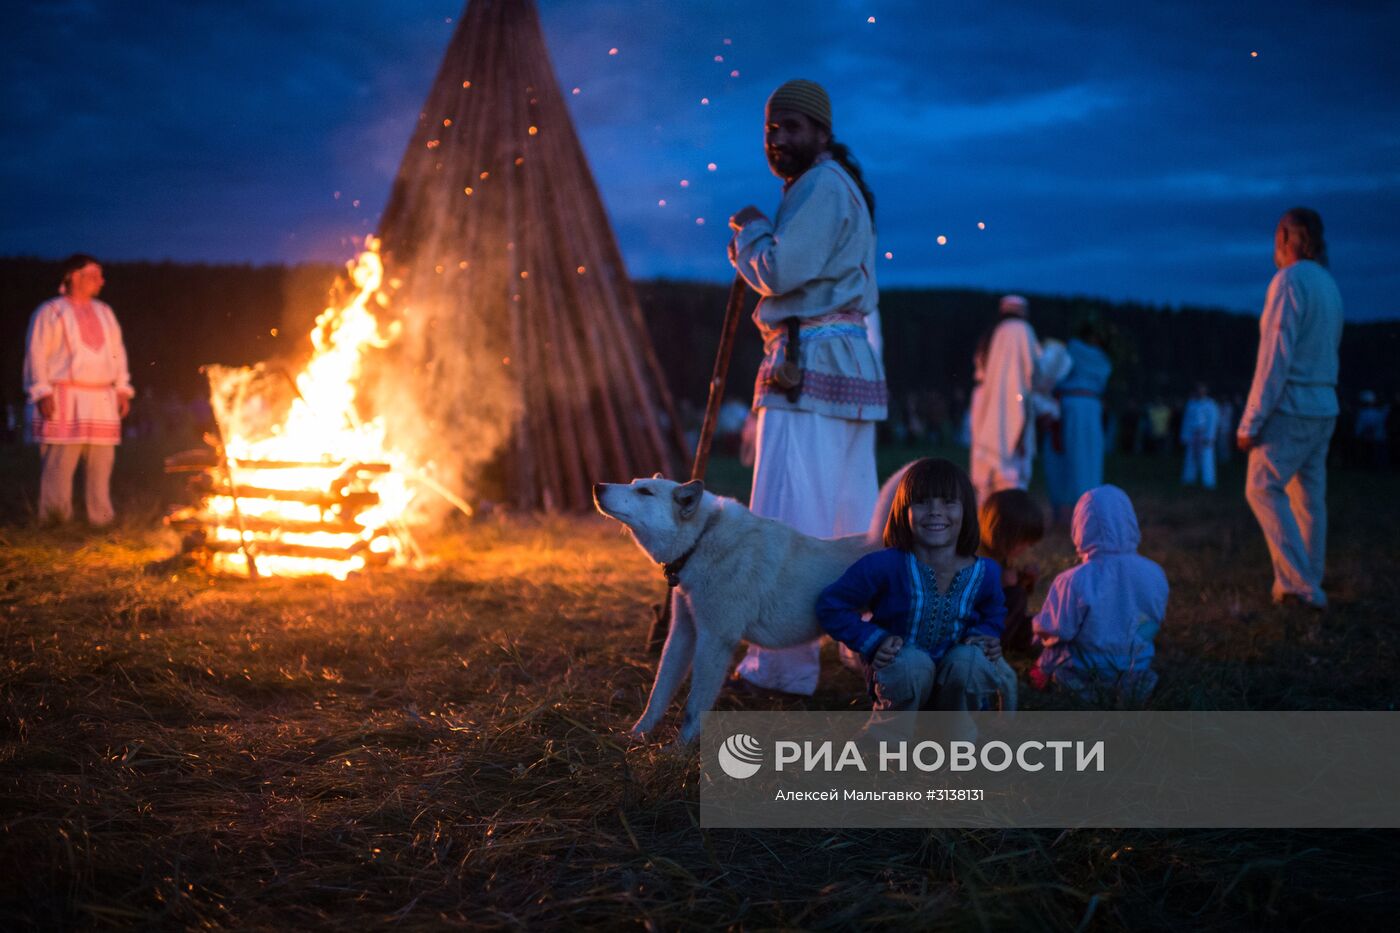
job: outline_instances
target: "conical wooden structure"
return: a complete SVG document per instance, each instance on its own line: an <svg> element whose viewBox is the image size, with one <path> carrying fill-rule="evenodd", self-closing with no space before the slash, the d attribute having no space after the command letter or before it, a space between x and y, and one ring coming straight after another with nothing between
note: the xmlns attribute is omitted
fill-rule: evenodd
<svg viewBox="0 0 1400 933"><path fill-rule="evenodd" d="M379 228L388 273L403 280L392 301L405 323L400 375L423 416L422 429L444 462L479 467L487 449L503 462L508 499L520 508L591 509L591 484L665 472L674 476L686 453L676 413L606 213L555 77L536 10L530 0L470 0L455 31L404 157Z"/></svg>

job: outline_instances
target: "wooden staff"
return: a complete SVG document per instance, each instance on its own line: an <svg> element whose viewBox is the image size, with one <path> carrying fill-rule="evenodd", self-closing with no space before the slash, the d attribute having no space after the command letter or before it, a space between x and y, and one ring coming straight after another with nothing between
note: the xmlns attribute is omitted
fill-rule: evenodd
<svg viewBox="0 0 1400 933"><path fill-rule="evenodd" d="M710 451L720 409L722 405L729 363L747 286L742 275L736 275L731 287L718 350L709 390L709 396L690 476L691 481L703 480L707 468Z"/></svg>
<svg viewBox="0 0 1400 933"><path fill-rule="evenodd" d="M742 311L747 288L747 284L741 275L736 275L729 293L727 308L722 328L720 343L709 388L709 395L690 477L691 481L704 479L720 408L722 404L728 369L739 319ZM647 640L647 650L654 654L659 653L668 634L671 620L671 590L669 586L663 602L657 610Z"/></svg>

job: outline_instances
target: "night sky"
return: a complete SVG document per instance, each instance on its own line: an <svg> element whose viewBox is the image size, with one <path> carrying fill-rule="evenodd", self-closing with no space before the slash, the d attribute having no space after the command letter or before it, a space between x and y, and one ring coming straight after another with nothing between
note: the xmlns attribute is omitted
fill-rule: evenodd
<svg viewBox="0 0 1400 933"><path fill-rule="evenodd" d="M762 101L790 76L819 80L832 92L836 133L861 158L877 196L882 285L955 285L1257 310L1272 271L1272 228L1283 210L1299 203L1317 208L1326 221L1333 265L1352 321L1400 315L1400 7L1398 3L1202 2L1142 5L1033 2L625 2L542 0L541 11L555 66L633 275L728 281L726 217L750 201L772 213L780 193L761 152ZM6 3L0 48L4 81L0 255L60 256L78 248L105 258L257 262L346 259L374 225L461 7L457 0L121 3L61 1Z"/></svg>

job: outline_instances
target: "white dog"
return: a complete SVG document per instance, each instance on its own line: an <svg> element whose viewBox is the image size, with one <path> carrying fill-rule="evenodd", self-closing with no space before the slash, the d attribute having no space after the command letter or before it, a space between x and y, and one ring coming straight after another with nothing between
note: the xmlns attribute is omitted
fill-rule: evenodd
<svg viewBox="0 0 1400 933"><path fill-rule="evenodd" d="M885 483L868 533L825 540L805 535L776 520L759 517L737 501L708 493L699 480L681 484L658 476L625 484L595 484L593 497L600 512L625 524L648 557L660 564L674 587L671 625L647 706L631 732L642 737L655 729L689 669L692 681L679 740L685 744L696 740L721 688L737 646L742 640L768 648L784 648L810 641L824 634L814 613L818 595L862 555L878 549L901 471Z"/></svg>

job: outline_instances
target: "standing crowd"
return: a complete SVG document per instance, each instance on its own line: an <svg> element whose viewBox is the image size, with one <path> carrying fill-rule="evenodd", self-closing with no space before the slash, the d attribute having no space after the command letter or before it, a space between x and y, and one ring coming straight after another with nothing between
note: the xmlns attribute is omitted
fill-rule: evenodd
<svg viewBox="0 0 1400 933"><path fill-rule="evenodd" d="M1142 703L1154 689L1153 644L1166 615L1168 581L1160 566L1137 553L1140 529L1129 495L1104 481L1105 429L1103 398L1113 367L1102 332L1086 325L1066 343L1038 339L1027 298L1010 294L1000 300L998 319L973 348L975 374L968 407L968 469L940 459L917 460L902 475L885 531L886 549L860 559L820 597L817 616L849 664L865 673L876 710L976 708L1015 702L1015 680L1002 654L1038 647L1030 683L1090 700ZM876 499L875 424L887 416L875 269L875 202L849 149L835 140L830 98L815 82L794 79L770 95L764 117L765 153L784 193L774 219L752 206L733 214L729 258L738 272L761 297L753 316L766 348L753 395L758 424L751 510L822 538L866 528ZM1343 305L1328 268L1321 218L1307 208L1286 212L1275 230L1275 276L1268 290L1253 381L1233 436L1249 458L1246 496L1266 539L1273 566L1275 601L1325 608L1326 454L1338 413L1336 390ZM1027 491L1039 458L1055 518L1068 521L1080 564L1055 578L1038 613L1028 607L1038 574L1018 560L1044 533L1044 516ZM1216 486L1215 456L1229 415L1202 384L1181 413L1182 482ZM810 695L818 684L819 643L778 651L751 647L735 673L735 683ZM1155 436L1166 437L1172 413L1153 409L1145 419Z"/></svg>

